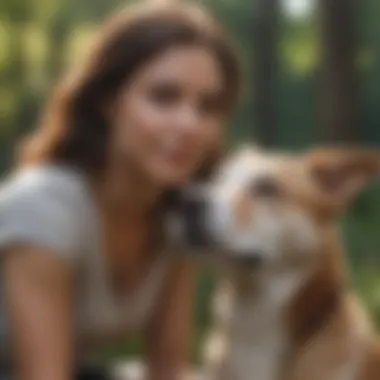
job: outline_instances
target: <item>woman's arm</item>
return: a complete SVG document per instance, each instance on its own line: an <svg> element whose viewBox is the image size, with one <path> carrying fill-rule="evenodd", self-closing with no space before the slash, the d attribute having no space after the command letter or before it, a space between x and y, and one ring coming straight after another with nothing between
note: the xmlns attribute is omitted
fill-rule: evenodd
<svg viewBox="0 0 380 380"><path fill-rule="evenodd" d="M194 264L182 264L175 267L168 280L158 307L157 313L152 318L152 322L148 331L147 348L148 380L174 380L181 379L181 372L188 369L188 357L190 345L193 320L196 277Z"/></svg>
<svg viewBox="0 0 380 380"><path fill-rule="evenodd" d="M20 248L8 253L5 259L4 272L7 311L10 319L12 338L12 344L14 348L17 377L20 380L72 380L73 362L73 334L71 317L73 294L73 271L69 263L49 252L30 248Z"/></svg>

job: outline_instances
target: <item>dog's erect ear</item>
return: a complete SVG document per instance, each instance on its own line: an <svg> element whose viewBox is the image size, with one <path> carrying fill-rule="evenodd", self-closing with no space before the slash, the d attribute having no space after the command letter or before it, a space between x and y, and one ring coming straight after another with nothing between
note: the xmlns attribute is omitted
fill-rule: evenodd
<svg viewBox="0 0 380 380"><path fill-rule="evenodd" d="M321 148L310 151L306 156L307 165L313 180L318 186L323 196L328 201L337 208L337 211L341 211L372 181L378 176L380 177L380 150L374 150L355 148Z"/></svg>

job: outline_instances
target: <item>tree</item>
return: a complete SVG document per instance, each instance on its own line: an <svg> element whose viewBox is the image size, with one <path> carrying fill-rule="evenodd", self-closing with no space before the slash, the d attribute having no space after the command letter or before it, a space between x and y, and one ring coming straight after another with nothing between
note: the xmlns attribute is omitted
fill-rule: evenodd
<svg viewBox="0 0 380 380"><path fill-rule="evenodd" d="M254 108L254 122L257 137L260 143L267 146L271 146L275 144L276 130L276 93L275 89L276 75L277 36L279 16L279 0L256 0L256 10L255 8L256 19L254 23L254 43L253 66Z"/></svg>
<svg viewBox="0 0 380 380"><path fill-rule="evenodd" d="M321 42L322 43L321 83L320 100L321 134L323 139L332 142L340 141L347 142L357 141L360 137L358 128L359 116L359 103L358 80L355 64L356 52L354 25L354 0L319 0Z"/></svg>

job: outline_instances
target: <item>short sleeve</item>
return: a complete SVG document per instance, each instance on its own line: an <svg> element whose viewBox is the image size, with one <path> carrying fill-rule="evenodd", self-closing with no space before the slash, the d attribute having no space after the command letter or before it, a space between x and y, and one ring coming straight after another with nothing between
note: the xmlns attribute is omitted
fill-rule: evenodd
<svg viewBox="0 0 380 380"><path fill-rule="evenodd" d="M16 175L1 186L0 191L0 250L3 251L15 245L28 244L43 248L71 260L77 259L83 249L83 190L76 177L62 170L55 168L36 168Z"/></svg>

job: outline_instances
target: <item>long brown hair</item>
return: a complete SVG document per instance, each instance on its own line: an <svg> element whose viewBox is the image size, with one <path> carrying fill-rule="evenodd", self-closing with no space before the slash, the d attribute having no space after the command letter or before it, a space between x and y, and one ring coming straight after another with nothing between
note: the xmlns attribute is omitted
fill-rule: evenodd
<svg viewBox="0 0 380 380"><path fill-rule="evenodd" d="M220 63L224 79L223 98L226 115L235 107L239 91L239 63L227 38L212 18L198 6L180 2L173 4L164 4L148 3L131 7L117 14L105 25L83 65L63 81L56 89L38 128L21 148L20 164L58 162L73 165L92 175L97 175L101 173L105 163L108 136L107 119L102 109L105 103L112 102L138 68L145 64L154 57L170 47L184 45L198 45L205 46L213 51ZM203 166L197 175L204 175L213 163L214 157L210 157L210 161Z"/></svg>

